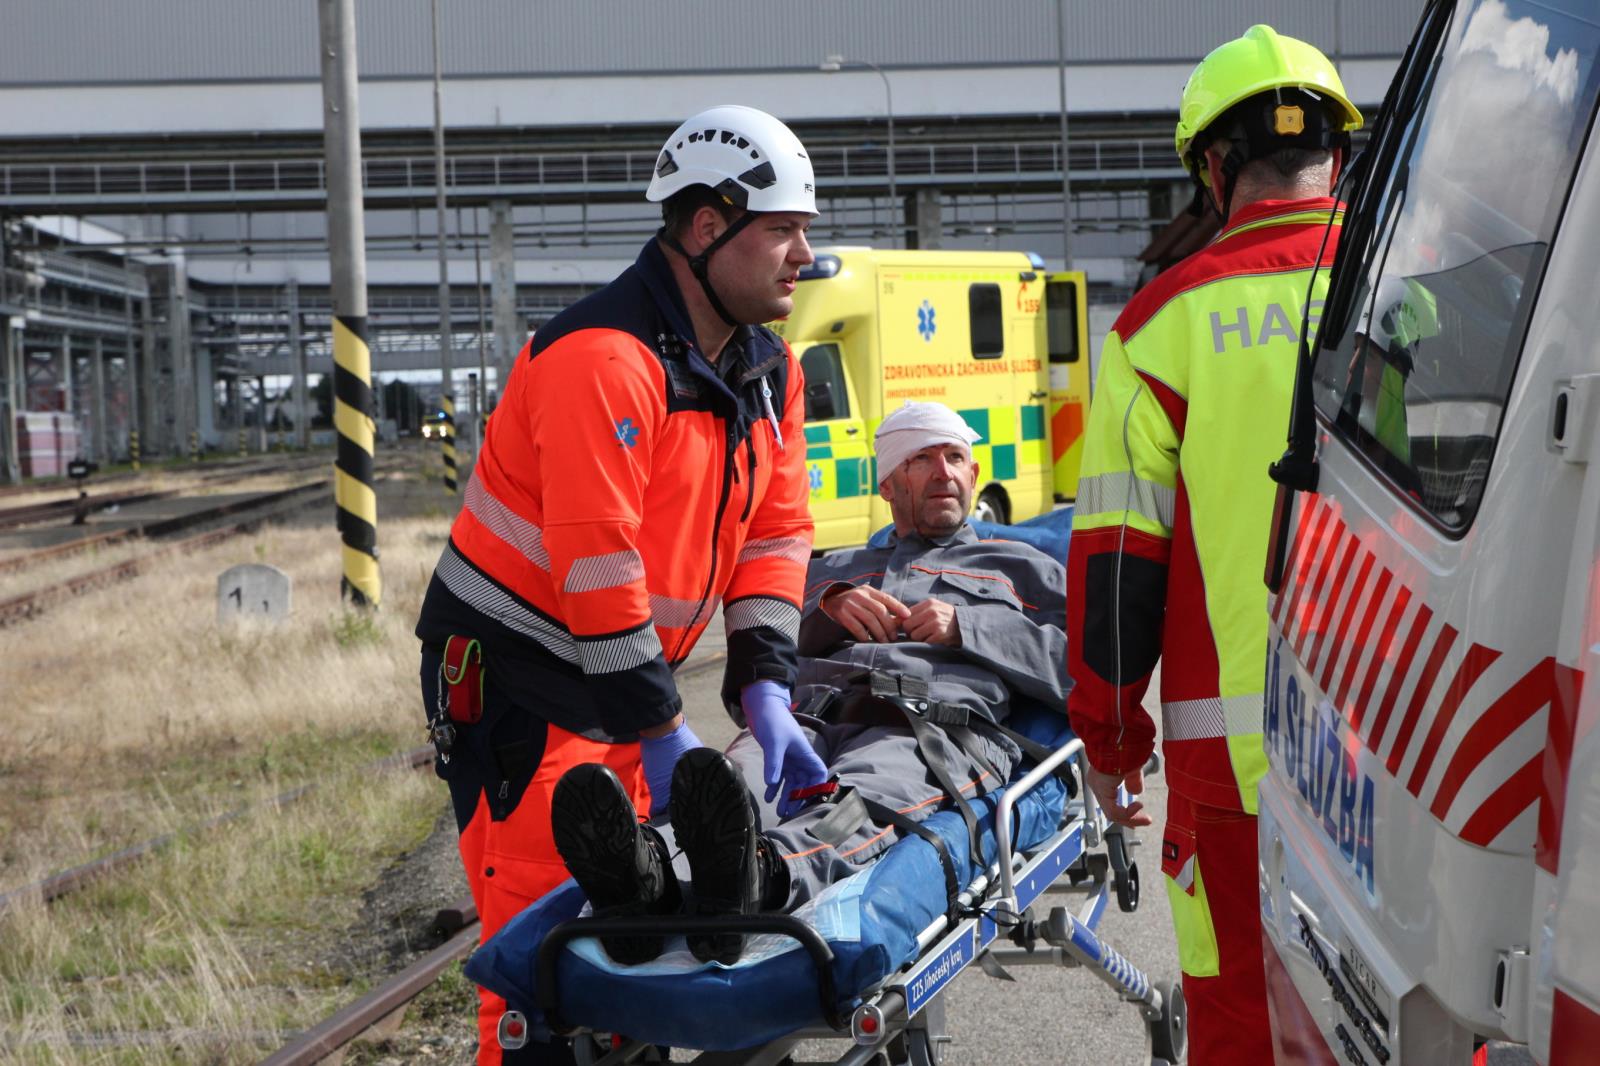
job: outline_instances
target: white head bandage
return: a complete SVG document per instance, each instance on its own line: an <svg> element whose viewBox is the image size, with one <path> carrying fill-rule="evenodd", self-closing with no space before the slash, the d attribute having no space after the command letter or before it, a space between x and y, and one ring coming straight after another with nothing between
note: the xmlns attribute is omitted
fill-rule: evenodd
<svg viewBox="0 0 1600 1066"><path fill-rule="evenodd" d="M974 430L953 410L941 403L907 401L904 405L887 416L878 427L874 440L879 484L884 481L903 463L918 452L931 446L947 443L960 445L970 451L971 444L981 439L981 435Z"/></svg>

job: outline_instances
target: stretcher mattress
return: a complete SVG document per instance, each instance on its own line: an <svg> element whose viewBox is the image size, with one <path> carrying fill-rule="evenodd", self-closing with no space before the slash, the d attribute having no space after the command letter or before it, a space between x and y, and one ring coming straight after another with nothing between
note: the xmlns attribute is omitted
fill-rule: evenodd
<svg viewBox="0 0 1600 1066"><path fill-rule="evenodd" d="M734 1050L757 1046L809 1026L824 1024L812 958L792 939L775 935L752 937L743 958L731 967L694 960L680 936L671 939L663 956L643 966L618 967L591 938L569 943L558 965L560 1013L566 1022L598 1031L620 1033L652 1044L708 1050ZM794 913L818 930L833 952L832 975L841 1010L849 1011L861 996L915 957L917 935L946 910L945 877L935 848L918 836L906 836L858 874L834 884ZM535 1035L549 1033L536 1008L535 972L538 949L549 929L584 912L585 899L570 880L519 914L471 958L465 970L469 978L506 998L511 1008L525 1012ZM1067 791L1060 778L1049 776L1016 805L1016 846L1020 851L1046 841L1059 827ZM952 810L935 813L924 824L943 839L965 886L975 877L964 820ZM1057 747L1071 739L1062 716L1041 712L1007 723L1042 744ZM973 802L980 819L982 855L986 864L995 860L994 818L997 794Z"/></svg>

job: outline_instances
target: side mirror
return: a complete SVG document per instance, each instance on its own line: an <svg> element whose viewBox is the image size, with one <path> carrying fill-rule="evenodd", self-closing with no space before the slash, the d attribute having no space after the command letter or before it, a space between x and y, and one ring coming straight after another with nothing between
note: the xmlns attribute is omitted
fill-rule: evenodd
<svg viewBox="0 0 1600 1066"><path fill-rule="evenodd" d="M838 418L831 382L820 381L808 384L805 389L806 421L824 421Z"/></svg>

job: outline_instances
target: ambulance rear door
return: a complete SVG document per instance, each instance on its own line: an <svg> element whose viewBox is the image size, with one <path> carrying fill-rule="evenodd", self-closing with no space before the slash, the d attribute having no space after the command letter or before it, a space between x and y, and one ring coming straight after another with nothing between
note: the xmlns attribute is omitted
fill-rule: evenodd
<svg viewBox="0 0 1600 1066"><path fill-rule="evenodd" d="M1088 354L1086 288L1082 272L1067 272L1047 275L1044 288L1044 312L1049 388L1048 424L1054 495L1061 500L1075 499L1091 388Z"/></svg>

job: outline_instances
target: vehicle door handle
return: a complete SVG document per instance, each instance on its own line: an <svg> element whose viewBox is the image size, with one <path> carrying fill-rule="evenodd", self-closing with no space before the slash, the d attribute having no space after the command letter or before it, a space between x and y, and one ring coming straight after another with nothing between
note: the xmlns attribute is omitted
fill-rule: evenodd
<svg viewBox="0 0 1600 1066"><path fill-rule="evenodd" d="M1029 394L1029 400L1037 400L1046 398L1048 395L1048 391L1034 391Z"/></svg>
<svg viewBox="0 0 1600 1066"><path fill-rule="evenodd" d="M860 431L860 427L856 426L848 426L844 428L847 435L857 435Z"/></svg>

